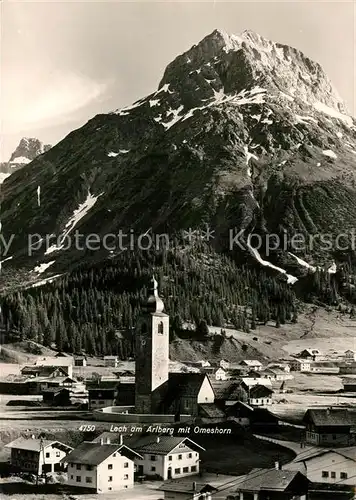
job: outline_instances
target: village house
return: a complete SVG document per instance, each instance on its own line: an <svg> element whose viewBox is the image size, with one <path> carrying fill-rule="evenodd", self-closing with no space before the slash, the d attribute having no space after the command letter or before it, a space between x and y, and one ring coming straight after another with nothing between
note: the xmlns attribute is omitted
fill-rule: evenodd
<svg viewBox="0 0 356 500"><path fill-rule="evenodd" d="M356 377L352 378L346 378L346 377L342 379L343 389L344 392L356 392Z"/></svg>
<svg viewBox="0 0 356 500"><path fill-rule="evenodd" d="M310 349L308 348L303 350L295 356L299 358L311 361L318 361L322 360L323 356L321 352L317 349Z"/></svg>
<svg viewBox="0 0 356 500"><path fill-rule="evenodd" d="M87 360L85 356L81 355L82 356L74 356L74 366L83 367L87 366Z"/></svg>
<svg viewBox="0 0 356 500"><path fill-rule="evenodd" d="M254 407L247 405L249 404L239 401L234 404L226 408L226 415L228 420L234 421L243 427L249 427L251 422L251 418L254 411Z"/></svg>
<svg viewBox="0 0 356 500"><path fill-rule="evenodd" d="M208 484L203 483L189 482L180 482L172 481L163 484L157 491L164 491L164 500L212 500L212 494L218 490L214 487Z"/></svg>
<svg viewBox="0 0 356 500"><path fill-rule="evenodd" d="M304 372L310 372L312 363L310 360L306 359L294 359L291 363L291 370L295 371Z"/></svg>
<svg viewBox="0 0 356 500"><path fill-rule="evenodd" d="M292 374L288 371L275 367L277 368L267 368L261 372L260 372L264 377L268 378L272 381L283 381L290 380L294 378Z"/></svg>
<svg viewBox="0 0 356 500"><path fill-rule="evenodd" d="M246 367L251 370L257 371L261 371L263 367L262 363L260 361L256 360L244 360L241 362L241 366Z"/></svg>
<svg viewBox="0 0 356 500"><path fill-rule="evenodd" d="M67 377L67 370L61 367L51 366L39 366L33 365L35 366L27 366L23 367L20 371L21 375L27 377L45 377L50 378Z"/></svg>
<svg viewBox="0 0 356 500"><path fill-rule="evenodd" d="M203 373L169 373L168 390L164 399L164 404L166 409L166 413L176 414L180 412L184 414L188 414L198 416L200 404L201 405L214 403L215 396L214 391L208 376Z"/></svg>
<svg viewBox="0 0 356 500"><path fill-rule="evenodd" d="M356 446L351 447L345 447L333 449L327 448L311 448L302 453L298 454L294 461L285 466L290 470L298 470L304 474L312 483L341 484L355 486L356 456Z"/></svg>
<svg viewBox="0 0 356 500"><path fill-rule="evenodd" d="M311 364L310 373L327 374L335 374L333 375L339 374L340 370L338 366L333 363L329 362L313 362L315 363Z"/></svg>
<svg viewBox="0 0 356 500"><path fill-rule="evenodd" d="M225 370L229 370L230 366L230 362L229 361L225 359L221 359L219 362L219 366Z"/></svg>
<svg viewBox="0 0 356 500"><path fill-rule="evenodd" d="M303 418L303 422L306 427L306 431L305 438L306 442L318 446L350 446L355 444L356 412L345 408L318 408L316 409L308 409Z"/></svg>
<svg viewBox="0 0 356 500"><path fill-rule="evenodd" d="M227 374L226 370L220 367L216 370L215 370L214 374L215 380L226 380L227 378Z"/></svg>
<svg viewBox="0 0 356 500"><path fill-rule="evenodd" d="M61 356L57 357L40 357L36 360L35 365L40 366L61 367L65 371L67 376L71 377L73 376L73 372L74 358L70 356Z"/></svg>
<svg viewBox="0 0 356 500"><path fill-rule="evenodd" d="M117 368L118 364L118 360L117 356L112 356L106 355L108 356L104 356L103 361L104 359L104 366L108 367L112 367Z"/></svg>
<svg viewBox="0 0 356 500"><path fill-rule="evenodd" d="M181 478L199 473L200 456L200 452L206 450L190 439L185 437L173 436L156 436L151 434L146 436L138 435L123 438L123 443L140 455L135 458L136 471L138 476L144 476L156 478L163 480L175 478ZM93 441L97 442L102 439L106 442L120 442L121 437L113 433L105 432Z"/></svg>
<svg viewBox="0 0 356 500"><path fill-rule="evenodd" d="M70 406L71 402L70 397L70 392L68 389L61 387L51 388L47 389L42 392L43 399L43 403L54 406Z"/></svg>
<svg viewBox="0 0 356 500"><path fill-rule="evenodd" d="M109 406L115 406L118 395L118 380L114 381L102 382L94 383L88 383L86 387L88 392L89 404L89 410L91 410L108 407Z"/></svg>
<svg viewBox="0 0 356 500"><path fill-rule="evenodd" d="M215 397L215 403L219 405L223 409L234 404L242 399L243 395L241 388L241 380L235 380L217 381L211 379L211 383L214 391Z"/></svg>
<svg viewBox="0 0 356 500"><path fill-rule="evenodd" d="M4 446L11 449L11 457L10 461L13 468L18 471L32 473L38 475L58 471L62 471L66 469L66 463L65 458L72 448L56 440L50 440L21 437Z"/></svg>
<svg viewBox="0 0 356 500"><path fill-rule="evenodd" d="M350 349L345 351L344 356L345 361L350 362L356 362L356 351Z"/></svg>
<svg viewBox="0 0 356 500"><path fill-rule="evenodd" d="M90 489L98 493L102 493L132 488L134 484L134 459L140 456L137 453L126 446L122 444L113 444L101 442L98 443L94 442L83 442L69 454L66 458L68 465L67 473L69 486Z"/></svg>
<svg viewBox="0 0 356 500"><path fill-rule="evenodd" d="M277 368L282 370L288 373L291 371L291 367L289 363L283 363L285 362L280 363L276 362L272 362L267 365L267 368L272 369Z"/></svg>
<svg viewBox="0 0 356 500"><path fill-rule="evenodd" d="M301 472L297 471L282 470L276 468L274 469L254 469L248 474L244 478L241 482L237 484L236 495L229 495L226 499L231 500L307 500L309 481ZM275 466L278 467L278 462Z"/></svg>
<svg viewBox="0 0 356 500"><path fill-rule="evenodd" d="M261 385L257 384L247 389L247 403L251 406L266 406L272 404L272 395L274 391L270 388L265 386L266 385Z"/></svg>

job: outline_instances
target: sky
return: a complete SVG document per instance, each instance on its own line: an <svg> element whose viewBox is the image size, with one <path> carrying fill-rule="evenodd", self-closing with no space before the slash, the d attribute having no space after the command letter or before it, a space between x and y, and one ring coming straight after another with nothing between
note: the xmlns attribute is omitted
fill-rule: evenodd
<svg viewBox="0 0 356 500"><path fill-rule="evenodd" d="M1 131L0 161L7 161L22 137L36 137L45 143L56 144L74 129L81 126L98 113L105 113L129 104L155 90L168 63L217 28L232 34L238 34L248 28L269 39L298 48L309 57L321 64L354 116L356 112L355 32L356 4L352 1L325 2L317 0L267 2L214 1L142 2L98 1L56 1L2 0L0 15L1 29L0 78Z"/></svg>

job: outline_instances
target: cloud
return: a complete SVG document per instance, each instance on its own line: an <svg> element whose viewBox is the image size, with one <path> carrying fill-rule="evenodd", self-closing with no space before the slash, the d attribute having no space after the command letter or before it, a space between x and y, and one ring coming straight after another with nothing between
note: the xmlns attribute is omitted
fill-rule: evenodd
<svg viewBox="0 0 356 500"><path fill-rule="evenodd" d="M53 71L45 76L40 74L32 77L30 83L26 82L26 76L21 76L20 81L12 79L12 85L4 88L4 96L2 105L3 113L2 129L5 133L15 133L29 127L38 128L65 123L77 118L81 109L86 108L103 96L108 89L109 83L97 82L83 75L73 73L62 73Z"/></svg>

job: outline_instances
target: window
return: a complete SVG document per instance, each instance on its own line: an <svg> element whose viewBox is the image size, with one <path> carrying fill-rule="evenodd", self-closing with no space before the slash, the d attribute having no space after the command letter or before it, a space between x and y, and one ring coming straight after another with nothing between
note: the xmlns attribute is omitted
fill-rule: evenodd
<svg viewBox="0 0 356 500"><path fill-rule="evenodd" d="M182 455L180 453L178 456L178 460L181 460L182 459Z"/></svg>
<svg viewBox="0 0 356 500"><path fill-rule="evenodd" d="M328 478L329 476L329 472L327 471L322 471L322 478Z"/></svg>
<svg viewBox="0 0 356 500"><path fill-rule="evenodd" d="M336 478L336 473L334 472L329 473L331 474L331 478Z"/></svg>
<svg viewBox="0 0 356 500"><path fill-rule="evenodd" d="M180 474L180 468L176 468L175 470L175 474Z"/></svg>
<svg viewBox="0 0 356 500"><path fill-rule="evenodd" d="M129 463L127 462L124 463L124 468L128 468L129 467Z"/></svg>
<svg viewBox="0 0 356 500"><path fill-rule="evenodd" d="M81 482L81 476L76 476L76 482Z"/></svg>
<svg viewBox="0 0 356 500"><path fill-rule="evenodd" d="M46 458L49 458L50 457L50 453L48 452L46 452Z"/></svg>
<svg viewBox="0 0 356 500"><path fill-rule="evenodd" d="M108 464L108 469L111 470L113 469L113 464Z"/></svg>
<svg viewBox="0 0 356 500"><path fill-rule="evenodd" d="M81 470L81 465L80 464L76 464L76 468L77 470Z"/></svg>
<svg viewBox="0 0 356 500"><path fill-rule="evenodd" d="M90 471L93 470L93 466L91 465L87 465L86 468L86 470Z"/></svg>
<svg viewBox="0 0 356 500"><path fill-rule="evenodd" d="M188 458L192 458L192 453L188 453L187 457L188 455Z"/></svg>
<svg viewBox="0 0 356 500"><path fill-rule="evenodd" d="M151 455L150 458L151 461L156 461L156 456L155 455Z"/></svg>
<svg viewBox="0 0 356 500"><path fill-rule="evenodd" d="M164 326L162 320L158 325L158 332L159 334L163 334L164 332Z"/></svg>
<svg viewBox="0 0 356 500"><path fill-rule="evenodd" d="M197 466L191 466L191 472L196 472L197 470Z"/></svg>
<svg viewBox="0 0 356 500"><path fill-rule="evenodd" d="M56 451L56 457L60 457L60 452L58 451Z"/></svg>
<svg viewBox="0 0 356 500"><path fill-rule="evenodd" d="M73 474L72 476L71 474L70 479L73 480L74 478Z"/></svg>
<svg viewBox="0 0 356 500"><path fill-rule="evenodd" d="M189 471L189 467L184 467L183 469L183 473L188 473Z"/></svg>
<svg viewBox="0 0 356 500"><path fill-rule="evenodd" d="M86 483L92 483L92 478L90 477L86 477Z"/></svg>
<svg viewBox="0 0 356 500"><path fill-rule="evenodd" d="M172 461L172 456L169 456L168 459L170 461Z"/></svg>
<svg viewBox="0 0 356 500"><path fill-rule="evenodd" d="M348 477L347 473L343 472L341 472L340 475L340 479L347 479Z"/></svg>
<svg viewBox="0 0 356 500"><path fill-rule="evenodd" d="M112 476L109 476L108 479L109 482L112 482L113 478Z"/></svg>
<svg viewBox="0 0 356 500"><path fill-rule="evenodd" d="M151 469L152 472L155 472L156 471L156 467L152 466Z"/></svg>
<svg viewBox="0 0 356 500"><path fill-rule="evenodd" d="M111 491L112 489L112 487L108 487L108 490Z"/></svg>
<svg viewBox="0 0 356 500"><path fill-rule="evenodd" d="M128 480L129 479L129 475L127 474L124 475L124 480Z"/></svg>

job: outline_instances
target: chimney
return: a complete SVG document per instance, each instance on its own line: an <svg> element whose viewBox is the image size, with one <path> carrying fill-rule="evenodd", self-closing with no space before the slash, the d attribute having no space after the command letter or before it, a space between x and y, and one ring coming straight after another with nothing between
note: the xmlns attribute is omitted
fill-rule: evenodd
<svg viewBox="0 0 356 500"><path fill-rule="evenodd" d="M119 444L122 445L123 445L123 436L121 433L119 439Z"/></svg>
<svg viewBox="0 0 356 500"><path fill-rule="evenodd" d="M196 482L193 482L193 492L196 492L196 486L197 486Z"/></svg>
<svg viewBox="0 0 356 500"><path fill-rule="evenodd" d="M107 437L106 440L106 444L110 444L111 442L110 437Z"/></svg>
<svg viewBox="0 0 356 500"><path fill-rule="evenodd" d="M280 470L281 469L279 461L275 461L275 468L276 470Z"/></svg>

